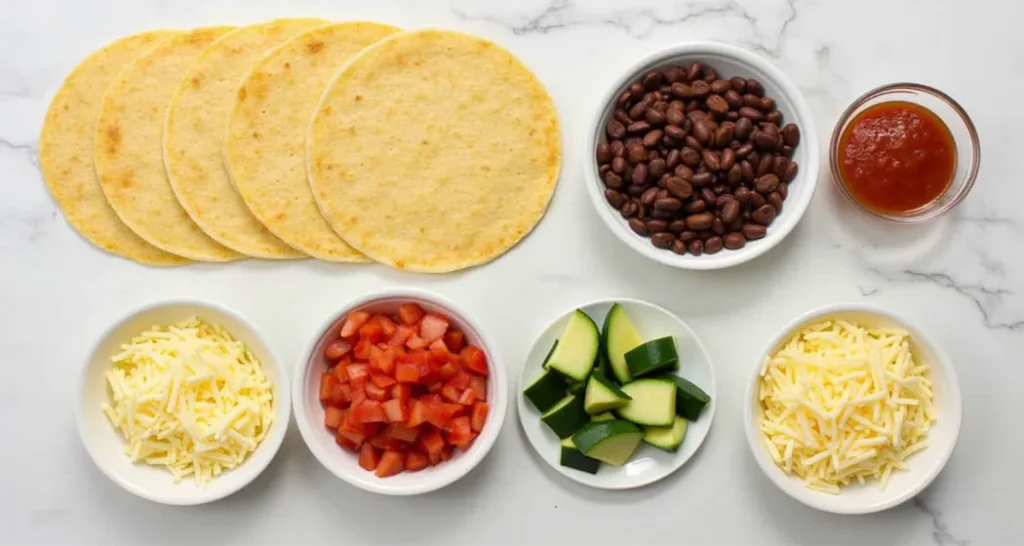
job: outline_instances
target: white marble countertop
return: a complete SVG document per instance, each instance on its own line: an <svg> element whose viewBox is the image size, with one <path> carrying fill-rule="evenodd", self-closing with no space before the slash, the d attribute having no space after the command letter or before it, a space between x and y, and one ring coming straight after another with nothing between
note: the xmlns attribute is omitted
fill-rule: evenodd
<svg viewBox="0 0 1024 546"><path fill-rule="evenodd" d="M1024 357L1024 198L1020 90L1024 88L1024 8L1015 0L914 1L740 0L677 1L585 0L350 2L327 0L136 0L77 2L73 0L1 0L0 5L0 473L0 544L769 544L1024 544ZM152 27L252 22L283 15L380 20L407 27L442 26L478 33L508 47L534 69L555 98L564 125L565 167L552 207L533 235L499 261L461 274L430 276L397 273L380 267L346 267L309 261L279 264L256 262L162 270L144 268L99 252L70 230L39 178L36 137L48 102L68 71L86 54L114 38ZM543 324L568 307L597 297L626 296L658 302L682 316L704 340L718 370L718 415L705 447L681 472L653 486L623 493L591 490L560 477L534 455L511 412L494 450L479 468L454 486L421 498L390 498L361 492L333 478L314 460L293 427L271 469L239 494L205 507L175 509L139 500L103 477L86 456L75 431L71 404L83 355L100 331L130 308L162 298L184 296L213 299L237 309L262 328L285 361L293 362L318 323L342 303L368 291L396 285L426 287L453 298L480 317L514 372ZM837 198L826 176L804 221L785 242L760 260L722 272L680 272L645 260L614 239L591 208L582 181L583 136L595 101L621 68L653 48L696 38L740 44L770 58L799 85L815 116L823 149L837 115L855 96L879 84L901 80L927 83L948 92L968 110L981 134L983 157L978 185L953 215L917 230L867 225ZM965 417L957 451L935 483L914 501L875 516L843 517L815 512L782 495L756 468L741 433L742 385L765 341L788 320L812 307L836 301L868 301L902 312L941 340L959 373Z"/></svg>

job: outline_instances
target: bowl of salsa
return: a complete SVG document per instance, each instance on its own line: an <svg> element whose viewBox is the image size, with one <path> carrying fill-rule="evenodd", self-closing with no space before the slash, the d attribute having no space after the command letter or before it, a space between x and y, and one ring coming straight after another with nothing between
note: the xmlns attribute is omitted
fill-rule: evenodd
<svg viewBox="0 0 1024 546"><path fill-rule="evenodd" d="M948 95L925 85L909 83L898 83L880 87L866 93L853 102L841 116L832 134L830 145L830 166L833 179L840 192L856 207L874 216L902 223L914 223L938 217L961 202L975 183L980 161L980 144L974 124L962 107Z"/></svg>

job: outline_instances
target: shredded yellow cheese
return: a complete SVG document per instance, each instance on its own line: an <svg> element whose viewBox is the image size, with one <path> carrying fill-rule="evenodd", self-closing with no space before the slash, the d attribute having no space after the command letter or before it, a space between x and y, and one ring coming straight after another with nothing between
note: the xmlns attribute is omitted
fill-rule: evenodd
<svg viewBox="0 0 1024 546"><path fill-rule="evenodd" d="M799 476L809 488L834 493L855 480L862 485L868 479L878 479L882 489L886 486L893 471L907 469L906 458L926 447L926 436L935 417L928 366L915 364L906 331L867 328L840 320L823 320L797 332L766 360L761 371L758 391L760 426L767 450L775 462L787 473Z"/></svg>
<svg viewBox="0 0 1024 546"><path fill-rule="evenodd" d="M241 464L264 438L273 421L272 387L254 356L219 326L211 325L194 317L171 326L154 326L121 347L121 352L112 358L113 366L106 375L110 390L110 403L103 403L102 411L127 440L125 451L132 461L166 467L177 481L191 475L201 487L218 475Z"/></svg>

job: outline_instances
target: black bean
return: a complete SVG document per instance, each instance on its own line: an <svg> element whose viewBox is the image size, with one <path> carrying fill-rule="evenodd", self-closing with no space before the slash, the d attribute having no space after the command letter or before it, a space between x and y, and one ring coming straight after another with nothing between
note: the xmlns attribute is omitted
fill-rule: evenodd
<svg viewBox="0 0 1024 546"><path fill-rule="evenodd" d="M763 97L765 91L761 83L754 79L746 79L746 91L758 97Z"/></svg>
<svg viewBox="0 0 1024 546"><path fill-rule="evenodd" d="M676 239L671 233L665 232L661 232L659 233L654 233L651 237L651 242L655 247L663 249L668 249L672 247Z"/></svg>
<svg viewBox="0 0 1024 546"><path fill-rule="evenodd" d="M716 235L708 238L704 243L704 252L707 254L712 254L716 253L722 249L723 245L723 241L722 237Z"/></svg>
<svg viewBox="0 0 1024 546"><path fill-rule="evenodd" d="M616 209L620 209L625 202L625 197L619 192L613 189L609 188L605 190L605 195L606 199L611 206Z"/></svg>
<svg viewBox="0 0 1024 546"><path fill-rule="evenodd" d="M751 217L755 222L764 226L770 225L776 215L776 209L769 204L764 204L752 212Z"/></svg>
<svg viewBox="0 0 1024 546"><path fill-rule="evenodd" d="M742 234L749 240L755 240L763 238L767 232L767 228L763 225L751 223L747 223L742 226Z"/></svg>
<svg viewBox="0 0 1024 546"><path fill-rule="evenodd" d="M768 173L758 178L755 183L755 190L762 195L766 195L775 190L779 183L779 179L775 174Z"/></svg>
<svg viewBox="0 0 1024 546"><path fill-rule="evenodd" d="M800 142L800 131L798 126L792 123L789 123L782 128L782 136L786 144L787 145L795 148Z"/></svg>
<svg viewBox="0 0 1024 546"><path fill-rule="evenodd" d="M736 232L729 232L724 239L724 245L726 249L734 250L742 248L746 244L746 239L742 233Z"/></svg>
<svg viewBox="0 0 1024 546"><path fill-rule="evenodd" d="M624 125L619 121L613 119L608 122L606 126L606 131L609 137L613 139L619 139L626 135L626 129Z"/></svg>
<svg viewBox="0 0 1024 546"><path fill-rule="evenodd" d="M648 234L646 223L637 218L631 218L628 222L629 227L638 235L644 236Z"/></svg>

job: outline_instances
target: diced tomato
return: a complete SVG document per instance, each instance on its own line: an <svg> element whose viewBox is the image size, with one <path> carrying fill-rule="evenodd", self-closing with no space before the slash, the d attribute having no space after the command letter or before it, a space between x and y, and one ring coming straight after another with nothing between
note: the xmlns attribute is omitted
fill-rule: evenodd
<svg viewBox="0 0 1024 546"><path fill-rule="evenodd" d="M325 426L329 428L336 429L340 426L344 418L344 410L331 406L325 407Z"/></svg>
<svg viewBox="0 0 1024 546"><path fill-rule="evenodd" d="M443 339L449 351L454 353L458 353L465 347L465 335L461 330L450 328L444 335Z"/></svg>
<svg viewBox="0 0 1024 546"><path fill-rule="evenodd" d="M417 383L420 379L420 375L418 367L415 363L405 362L400 362L395 365L395 379L400 383Z"/></svg>
<svg viewBox="0 0 1024 546"><path fill-rule="evenodd" d="M383 433L386 437L397 440L409 443L415 442L418 438L420 434L420 427L411 427L404 424L395 422L387 426Z"/></svg>
<svg viewBox="0 0 1024 546"><path fill-rule="evenodd" d="M400 347L405 346L406 342L412 337L416 335L417 330L414 326L404 325L398 326L396 332L391 337L388 342L388 345L394 347Z"/></svg>
<svg viewBox="0 0 1024 546"><path fill-rule="evenodd" d="M460 371L454 377L449 380L447 384L452 386L456 389L460 391L470 388L471 382L471 377L468 373Z"/></svg>
<svg viewBox="0 0 1024 546"><path fill-rule="evenodd" d="M445 445L444 439L441 434L436 428L431 427L427 427L419 436L419 442L426 452L430 454L437 453L438 455Z"/></svg>
<svg viewBox="0 0 1024 546"><path fill-rule="evenodd" d="M366 382L366 378L360 378L358 379L354 379L350 382L351 396L351 405L357 405L367 398L365 387Z"/></svg>
<svg viewBox="0 0 1024 546"><path fill-rule="evenodd" d="M343 425L337 429L336 442L355 451L362 445L365 440L366 436L360 432L350 430Z"/></svg>
<svg viewBox="0 0 1024 546"><path fill-rule="evenodd" d="M462 416L451 419L444 429L449 443L461 449L467 447L474 437L469 417Z"/></svg>
<svg viewBox="0 0 1024 546"><path fill-rule="evenodd" d="M339 383L333 386L330 404L340 408L347 407L351 401L351 388L349 384Z"/></svg>
<svg viewBox="0 0 1024 546"><path fill-rule="evenodd" d="M402 472L404 468L404 455L398 451L387 450L382 455L376 469L375 475L380 478L388 477Z"/></svg>
<svg viewBox="0 0 1024 546"><path fill-rule="evenodd" d="M371 348L369 358L371 366L385 373L389 374L393 372L395 358L397 353L394 348L387 346L386 350L375 346Z"/></svg>
<svg viewBox="0 0 1024 546"><path fill-rule="evenodd" d="M358 405L352 407L353 417L354 421L361 424L365 423L382 422L386 421L386 416L380 402L368 399L363 401ZM371 387L368 384L367 388Z"/></svg>
<svg viewBox="0 0 1024 546"><path fill-rule="evenodd" d="M383 373L372 372L369 374L370 382L378 387L385 388L390 387L396 384L396 380L392 377Z"/></svg>
<svg viewBox="0 0 1024 546"><path fill-rule="evenodd" d="M347 338L356 334L359 328L368 321L370 317L370 313L365 311L353 311L348 315L344 321L340 331L340 337Z"/></svg>
<svg viewBox="0 0 1024 546"><path fill-rule="evenodd" d="M378 435L369 440L372 446L382 450L401 451L405 451L406 446L402 441L388 437L384 435Z"/></svg>
<svg viewBox="0 0 1024 546"><path fill-rule="evenodd" d="M334 387L339 383L335 375L329 372L322 373L319 394L319 399L323 402L331 399Z"/></svg>
<svg viewBox="0 0 1024 546"><path fill-rule="evenodd" d="M466 389L461 395L458 400L458 404L465 406L473 405L477 399L475 391L471 389Z"/></svg>
<svg viewBox="0 0 1024 546"><path fill-rule="evenodd" d="M448 421L448 410L443 403L426 402L425 405L426 409L425 413L427 422L439 428L443 428Z"/></svg>
<svg viewBox="0 0 1024 546"><path fill-rule="evenodd" d="M372 383L367 383L365 387L367 398L376 401L382 402L388 399L389 390L378 386Z"/></svg>
<svg viewBox="0 0 1024 546"><path fill-rule="evenodd" d="M427 394L420 397L420 400L425 403L442 404L443 400L440 395L434 394Z"/></svg>
<svg viewBox="0 0 1024 546"><path fill-rule="evenodd" d="M446 332L449 326L448 321L441 317L435 314L426 314L420 323L420 337L430 342L442 338Z"/></svg>
<svg viewBox="0 0 1024 546"><path fill-rule="evenodd" d="M426 422L426 407L424 403L416 399L412 399L409 404L409 415L407 423L410 427L418 426Z"/></svg>
<svg viewBox="0 0 1024 546"><path fill-rule="evenodd" d="M455 376L455 375L459 373L459 369L449 361L440 367L439 371L439 375L442 380L448 380Z"/></svg>
<svg viewBox="0 0 1024 546"><path fill-rule="evenodd" d="M400 399L392 399L383 403L382 405L388 422L403 422L407 419L406 408Z"/></svg>
<svg viewBox="0 0 1024 546"><path fill-rule="evenodd" d="M395 334L397 330L397 326L393 321L383 314L378 314L371 319L371 321L380 326L386 340Z"/></svg>
<svg viewBox="0 0 1024 546"><path fill-rule="evenodd" d="M484 376L488 375L487 361L486 356L482 350L471 345L464 348L460 354L464 361L467 368L473 372Z"/></svg>
<svg viewBox="0 0 1024 546"><path fill-rule="evenodd" d="M414 335L406 341L406 346L411 350L419 350L424 348L429 345L429 341L417 335Z"/></svg>
<svg viewBox="0 0 1024 546"><path fill-rule="evenodd" d="M446 384L440 391L442 396L443 397L451 402L456 403L460 400L461 392L450 384Z"/></svg>
<svg viewBox="0 0 1024 546"><path fill-rule="evenodd" d="M369 444L363 444L360 450L359 459L359 463L361 467L368 471L375 471L380 461L376 448Z"/></svg>
<svg viewBox="0 0 1024 546"><path fill-rule="evenodd" d="M442 449L441 456L441 460L446 461L450 460L453 455L453 446L447 445Z"/></svg>
<svg viewBox="0 0 1024 546"><path fill-rule="evenodd" d="M470 417L472 431L480 432L485 424L489 410L489 405L484 402L476 402L473 406Z"/></svg>
<svg viewBox="0 0 1024 546"><path fill-rule="evenodd" d="M350 381L364 380L368 378L369 372L369 366L366 364L351 364L347 367L346 372Z"/></svg>
<svg viewBox="0 0 1024 546"><path fill-rule="evenodd" d="M401 323L407 325L412 325L418 323L423 318L426 313L418 304L412 303L408 303L400 306L398 310L398 317Z"/></svg>
<svg viewBox="0 0 1024 546"><path fill-rule="evenodd" d="M331 360L335 360L340 358L352 349L352 345L346 341L341 339L337 339L329 343L328 343L324 350L325 357Z"/></svg>
<svg viewBox="0 0 1024 546"><path fill-rule="evenodd" d="M352 362L348 359L343 359L339 361L332 371L340 383L346 383L350 380L347 372L347 368Z"/></svg>
<svg viewBox="0 0 1024 546"><path fill-rule="evenodd" d="M446 422L452 418L460 416L464 414L466 410L465 406L458 404L451 404L443 403L441 413L442 419Z"/></svg>
<svg viewBox="0 0 1024 546"><path fill-rule="evenodd" d="M417 450L411 450L406 454L405 469L410 472L416 472L425 468L429 465L429 460L426 454Z"/></svg>
<svg viewBox="0 0 1024 546"><path fill-rule="evenodd" d="M385 335L383 327L377 321L369 321L359 328L358 333L360 341L368 340L373 344L386 340L389 336Z"/></svg>
<svg viewBox="0 0 1024 546"><path fill-rule="evenodd" d="M392 387L391 394L392 399L400 400L403 405L407 406L411 396L411 387L407 384L397 384Z"/></svg>
<svg viewBox="0 0 1024 546"><path fill-rule="evenodd" d="M368 339L361 339L356 344L352 353L354 357L359 360L366 360L370 357L371 350L374 345L375 344Z"/></svg>
<svg viewBox="0 0 1024 546"><path fill-rule="evenodd" d="M444 383L440 382L435 382L437 383L432 383L426 386L427 393L439 393L444 386Z"/></svg>
<svg viewBox="0 0 1024 546"><path fill-rule="evenodd" d="M473 375L470 380L470 384L469 388L475 392L478 400L487 400L487 388L485 377Z"/></svg>
<svg viewBox="0 0 1024 546"><path fill-rule="evenodd" d="M435 466L441 462L442 462L441 451L434 453L427 453L431 466Z"/></svg>

